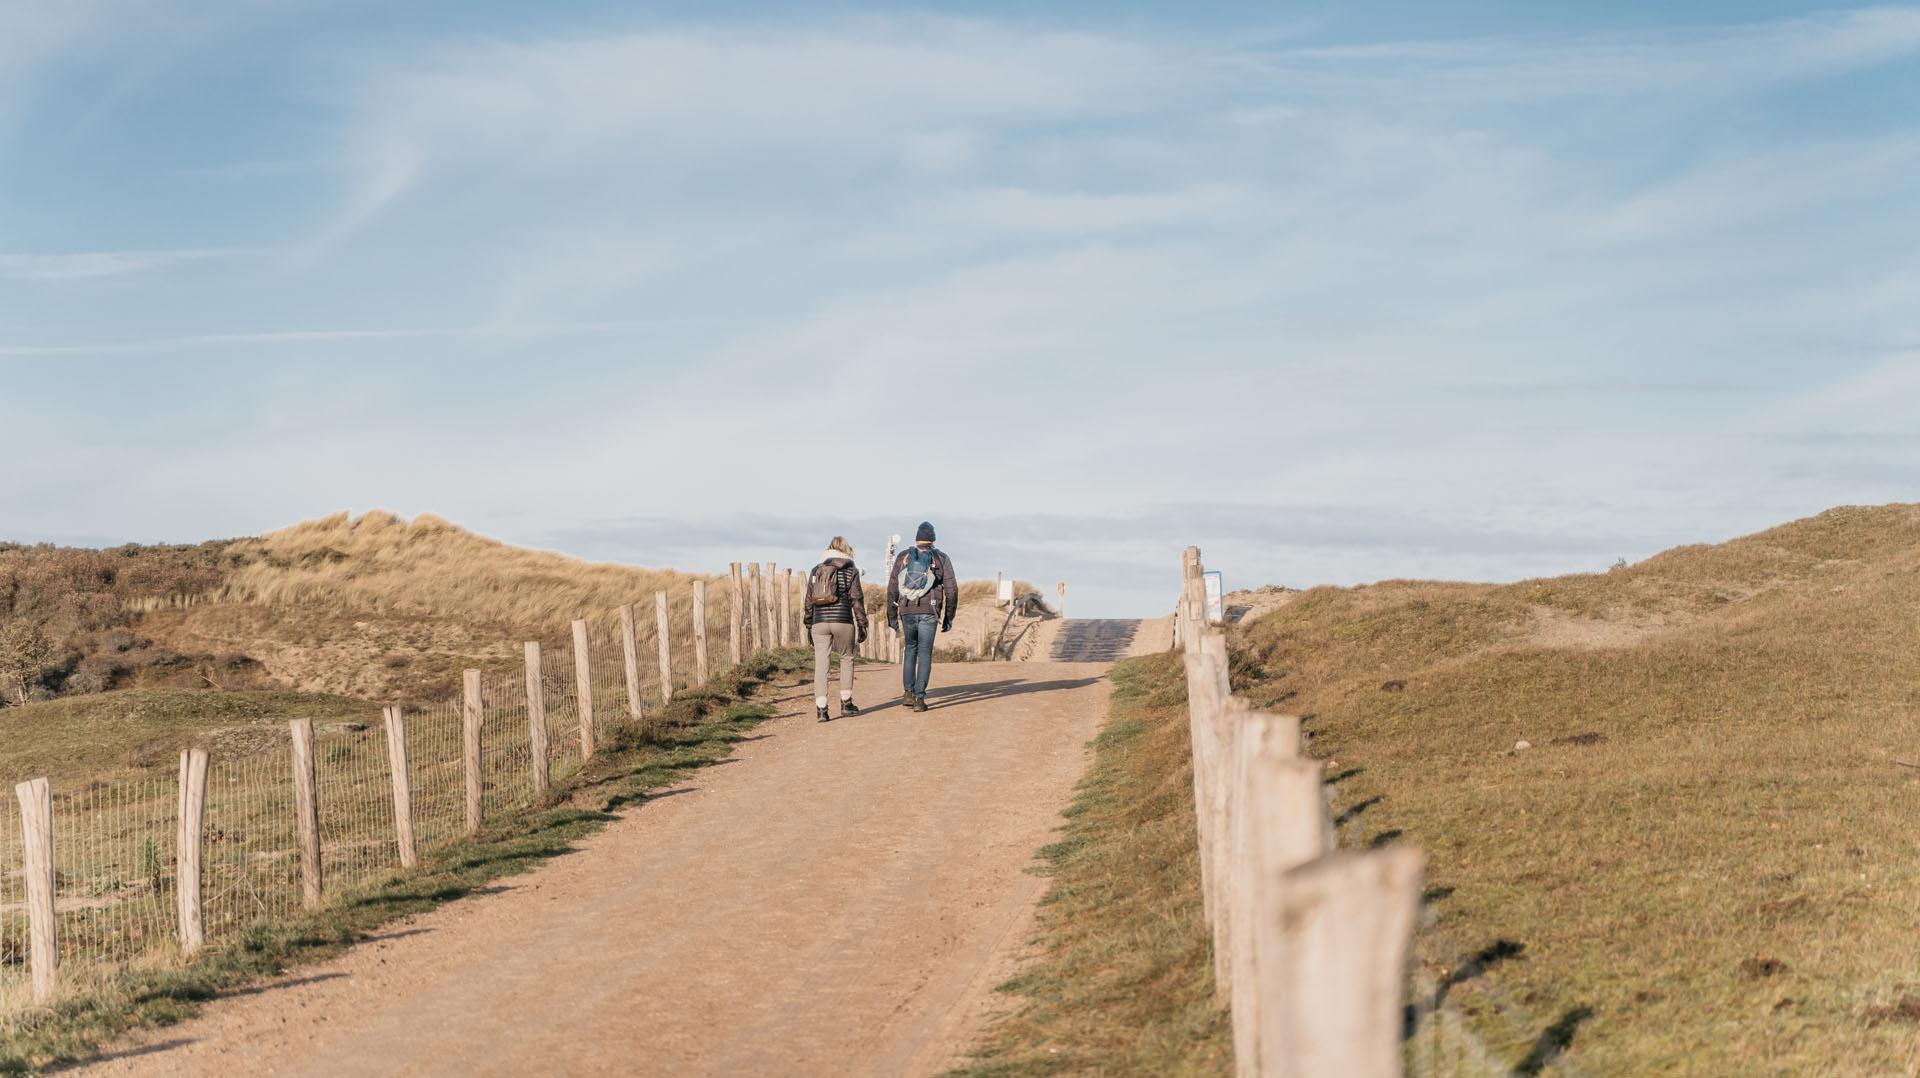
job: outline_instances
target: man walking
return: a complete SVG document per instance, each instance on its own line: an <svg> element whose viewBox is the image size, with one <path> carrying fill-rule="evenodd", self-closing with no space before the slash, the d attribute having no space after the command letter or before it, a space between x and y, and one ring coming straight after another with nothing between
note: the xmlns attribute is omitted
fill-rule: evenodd
<svg viewBox="0 0 1920 1078"><path fill-rule="evenodd" d="M930 678L936 629L942 633L951 630L958 599L958 583L949 557L934 546L935 530L930 522L922 522L917 529L914 545L896 556L888 575L886 614L888 625L902 634L903 702L917 712L926 712L925 694Z"/></svg>

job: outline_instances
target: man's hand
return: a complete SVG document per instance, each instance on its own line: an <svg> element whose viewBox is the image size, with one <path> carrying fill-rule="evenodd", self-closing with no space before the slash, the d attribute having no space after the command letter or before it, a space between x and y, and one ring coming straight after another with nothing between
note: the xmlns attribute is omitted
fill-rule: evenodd
<svg viewBox="0 0 1920 1078"><path fill-rule="evenodd" d="M889 630L898 631L900 626L898 621L890 618L887 623Z"/></svg>
<svg viewBox="0 0 1920 1078"><path fill-rule="evenodd" d="M952 625L951 621L947 621L941 627L941 632L946 633L951 631Z"/></svg>

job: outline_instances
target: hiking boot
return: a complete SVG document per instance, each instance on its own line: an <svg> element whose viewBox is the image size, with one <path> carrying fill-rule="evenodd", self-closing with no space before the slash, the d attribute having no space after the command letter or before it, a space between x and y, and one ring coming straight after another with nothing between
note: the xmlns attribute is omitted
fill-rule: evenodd
<svg viewBox="0 0 1920 1078"><path fill-rule="evenodd" d="M910 709L914 706L916 698L911 692L903 692L901 699L901 705Z"/></svg>
<svg viewBox="0 0 1920 1078"><path fill-rule="evenodd" d="M913 711L922 713L928 711L928 706L923 695L914 697L911 707Z"/></svg>
<svg viewBox="0 0 1920 1078"><path fill-rule="evenodd" d="M818 722L824 723L830 721L831 717L826 706L816 706L816 717Z"/></svg>
<svg viewBox="0 0 1920 1078"><path fill-rule="evenodd" d="M851 716L860 714L860 708L850 699L841 701L841 712L843 716Z"/></svg>

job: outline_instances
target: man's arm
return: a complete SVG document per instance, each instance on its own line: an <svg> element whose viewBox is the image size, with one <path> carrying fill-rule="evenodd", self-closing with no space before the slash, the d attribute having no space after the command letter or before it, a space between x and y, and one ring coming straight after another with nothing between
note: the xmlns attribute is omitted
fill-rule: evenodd
<svg viewBox="0 0 1920 1078"><path fill-rule="evenodd" d="M959 587L951 560L943 551L941 555L942 567L942 582L944 614L942 628L943 632L951 630L959 598Z"/></svg>

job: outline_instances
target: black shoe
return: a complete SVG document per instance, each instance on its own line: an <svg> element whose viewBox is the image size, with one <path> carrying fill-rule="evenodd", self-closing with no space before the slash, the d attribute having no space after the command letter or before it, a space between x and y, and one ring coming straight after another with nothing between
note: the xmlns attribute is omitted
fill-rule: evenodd
<svg viewBox="0 0 1920 1078"><path fill-rule="evenodd" d="M816 717L818 722L824 723L830 721L830 716L828 710L825 706L816 706Z"/></svg>
<svg viewBox="0 0 1920 1078"><path fill-rule="evenodd" d="M912 710L916 712L925 712L929 709L924 696L917 696L913 698Z"/></svg>
<svg viewBox="0 0 1920 1078"><path fill-rule="evenodd" d="M860 714L860 708L850 699L841 701L841 712L843 716L850 716Z"/></svg>
<svg viewBox="0 0 1920 1078"><path fill-rule="evenodd" d="M916 698L911 692L903 692L900 703L907 708L913 708Z"/></svg>

